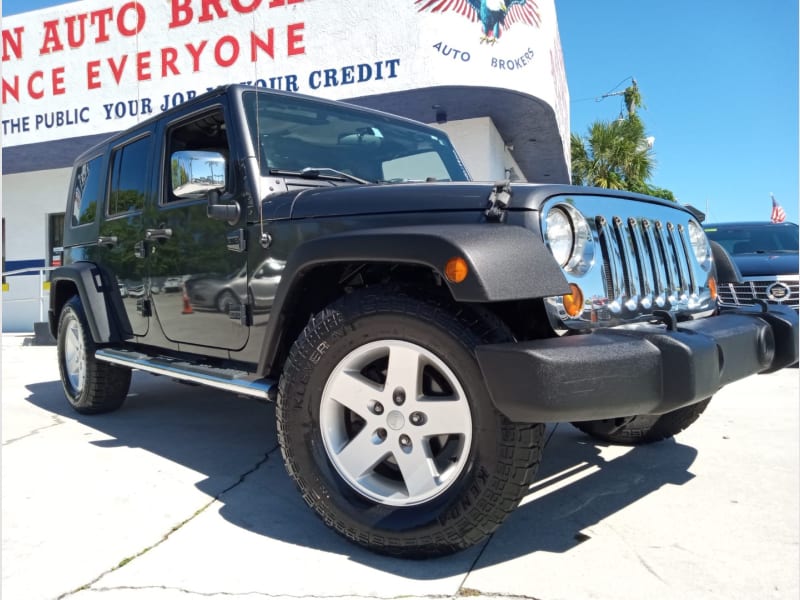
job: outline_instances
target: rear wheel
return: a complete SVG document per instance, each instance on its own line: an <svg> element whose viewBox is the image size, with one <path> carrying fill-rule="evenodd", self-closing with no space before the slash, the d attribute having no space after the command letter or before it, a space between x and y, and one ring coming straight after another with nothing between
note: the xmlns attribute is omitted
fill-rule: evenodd
<svg viewBox="0 0 800 600"><path fill-rule="evenodd" d="M63 389L70 404L78 413L91 414L109 412L117 409L123 404L129 388L131 377L130 369L113 365L99 361L94 357L96 346L89 331L88 324L81 301L76 295L66 303L60 315L57 342L57 357Z"/></svg>
<svg viewBox="0 0 800 600"><path fill-rule="evenodd" d="M709 398L698 403L680 408L662 415L644 415L580 422L574 422L573 425L594 438L611 443L629 445L639 445L651 443L667 439L686 429L698 419L710 402Z"/></svg>
<svg viewBox="0 0 800 600"><path fill-rule="evenodd" d="M443 303L365 291L349 295L313 317L292 349L281 379L278 401L278 433L286 465L308 504L337 532L374 551L399 556L418 557L447 554L472 546L493 532L525 495L538 467L543 441L542 424L513 424L495 410L489 398L473 353L475 345L508 339L500 321Z"/></svg>

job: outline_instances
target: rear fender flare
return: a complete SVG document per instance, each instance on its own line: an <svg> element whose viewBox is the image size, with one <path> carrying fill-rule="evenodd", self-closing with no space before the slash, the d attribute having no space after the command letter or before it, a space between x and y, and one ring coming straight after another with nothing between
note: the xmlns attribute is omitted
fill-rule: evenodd
<svg viewBox="0 0 800 600"><path fill-rule="evenodd" d="M91 334L95 343L117 342L120 338L116 322L112 317L114 313L124 314L123 306L115 306L113 295L106 294L110 287L110 280L95 263L77 262L52 270L50 278L50 298L49 321L51 333L57 336L58 318L61 309L70 296L69 289L74 286L83 305Z"/></svg>

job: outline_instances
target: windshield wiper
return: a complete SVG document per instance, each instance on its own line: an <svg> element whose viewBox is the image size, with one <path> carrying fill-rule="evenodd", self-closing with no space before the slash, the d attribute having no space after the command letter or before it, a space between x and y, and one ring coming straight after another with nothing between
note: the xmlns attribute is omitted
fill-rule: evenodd
<svg viewBox="0 0 800 600"><path fill-rule="evenodd" d="M361 184L372 184L372 182L344 172L328 167L306 167L299 171L293 171L281 169L270 169L269 173L273 175L284 175L295 176L307 179L332 179L343 178L349 181ZM333 176L325 176L322 172L333 173Z"/></svg>

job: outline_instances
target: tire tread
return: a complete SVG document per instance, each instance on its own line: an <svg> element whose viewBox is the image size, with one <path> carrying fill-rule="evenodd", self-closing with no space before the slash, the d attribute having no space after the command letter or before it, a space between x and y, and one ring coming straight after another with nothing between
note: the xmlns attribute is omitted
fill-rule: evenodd
<svg viewBox="0 0 800 600"><path fill-rule="evenodd" d="M444 326L466 348L472 349L477 343L493 343L510 339L510 334L500 319L487 311L456 305L434 297L421 297L415 291L380 288L347 295L312 317L290 351L279 384L277 408L277 432L287 470L296 483L305 501L328 525L353 542L386 555L419 558L453 553L474 545L493 533L504 521L528 492L537 470L544 442L544 427L540 424L513 423L493 408L496 425L499 429L498 441L499 467L494 473L484 474L488 479L484 490L477 489L474 483L442 518L448 521L436 534L384 536L372 531L362 531L338 518L330 509L325 499L306 483L303 473L292 452L292 444L287 425L288 407L293 403L300 402L322 345L343 335L351 320L388 312L407 315L439 327Z"/></svg>

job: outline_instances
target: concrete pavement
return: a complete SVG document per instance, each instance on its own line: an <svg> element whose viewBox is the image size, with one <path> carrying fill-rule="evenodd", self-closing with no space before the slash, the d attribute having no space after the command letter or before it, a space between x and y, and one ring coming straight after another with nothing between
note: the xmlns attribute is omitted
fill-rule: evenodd
<svg viewBox="0 0 800 600"><path fill-rule="evenodd" d="M634 449L597 444L567 424L552 427L537 482L517 512L483 545L448 558L422 561L395 560L370 554L330 532L304 504L284 470L276 440L273 406L136 372L126 405L114 414L86 417L71 411L61 391L53 347L27 346L25 336L2 336L2 600L53 599L171 599L392 598L521 597L541 600L796 599L800 594L800 421L797 368L753 377L723 389L697 423L673 440Z"/></svg>

